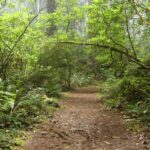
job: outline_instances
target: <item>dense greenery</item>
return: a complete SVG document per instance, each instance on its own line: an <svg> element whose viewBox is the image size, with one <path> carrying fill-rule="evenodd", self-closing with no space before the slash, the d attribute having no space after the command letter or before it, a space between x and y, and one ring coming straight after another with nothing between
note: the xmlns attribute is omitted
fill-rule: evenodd
<svg viewBox="0 0 150 150"><path fill-rule="evenodd" d="M11 128L15 129L29 126L42 118L46 115L50 116L54 106L55 107L59 106L53 101L54 97L59 97L62 91L75 87L84 86L95 82L104 84L97 84L106 92L111 94L107 95L106 104L113 108L120 108L142 121L150 122L150 45L149 41L150 29L150 3L146 1L126 0L92 0L89 2L85 2L74 0L56 0L56 10L46 12L44 8L37 12L33 8L35 4L34 0L22 1L16 0L12 2L5 0L0 0L0 90L0 130L0 137L6 130ZM8 138L0 138L0 147L4 146ZM27 8L23 3L24 1L28 3L30 7Z"/></svg>

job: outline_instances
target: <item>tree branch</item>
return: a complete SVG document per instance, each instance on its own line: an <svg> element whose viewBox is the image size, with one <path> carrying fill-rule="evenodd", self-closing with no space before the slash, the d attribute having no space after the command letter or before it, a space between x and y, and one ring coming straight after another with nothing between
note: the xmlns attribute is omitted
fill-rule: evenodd
<svg viewBox="0 0 150 150"><path fill-rule="evenodd" d="M149 22L142 16L138 10L137 6L138 6L140 5L136 3L135 0L131 0L131 2L129 1L131 4L136 13L145 25L150 25L150 22ZM150 10L147 8L144 9L149 12Z"/></svg>
<svg viewBox="0 0 150 150"><path fill-rule="evenodd" d="M7 48L9 48L9 50L10 50L8 55L1 67L0 70L3 70L7 65L10 59L13 55L13 53L17 45L20 41L26 32L29 27L32 23L39 15L43 9L41 9L29 22L24 29L20 35L14 43L12 47L9 47L7 44Z"/></svg>
<svg viewBox="0 0 150 150"><path fill-rule="evenodd" d="M2 2L1 5L0 10L4 8L6 6L7 2L7 0L4 0L3 4Z"/></svg>
<svg viewBox="0 0 150 150"><path fill-rule="evenodd" d="M100 47L101 48L108 49L115 52L119 53L127 57L128 57L128 58L130 61L135 63L141 67L141 68L146 69L150 69L150 66L147 66L140 61L140 60L135 57L131 55L126 53L126 52L114 47L108 45L104 45L91 43L84 43L80 42L66 41L62 42L64 41L59 41L55 43L59 44L57 43L64 44L76 45L89 46Z"/></svg>
<svg viewBox="0 0 150 150"><path fill-rule="evenodd" d="M122 48L125 49L126 52L128 56L129 55L129 49L123 45L123 44L119 43L111 35L111 33L108 32L108 30L111 25L112 22L107 23L105 20L105 16L103 12L102 13L104 19L103 20L106 26L106 33L110 40L116 45ZM111 52L112 53L112 52ZM112 55L112 54L111 55Z"/></svg>
<svg viewBox="0 0 150 150"><path fill-rule="evenodd" d="M135 57L137 58L136 50L135 49L131 36L129 26L127 15L127 10L125 10L125 16L126 22L125 20L126 24L126 27L129 40L130 43Z"/></svg>

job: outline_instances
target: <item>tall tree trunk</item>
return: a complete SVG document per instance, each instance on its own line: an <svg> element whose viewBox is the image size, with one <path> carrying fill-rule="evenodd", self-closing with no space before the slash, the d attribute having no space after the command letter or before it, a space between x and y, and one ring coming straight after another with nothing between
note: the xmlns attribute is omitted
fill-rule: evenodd
<svg viewBox="0 0 150 150"><path fill-rule="evenodd" d="M55 12L56 8L56 4L55 0L47 0L47 11L48 13L52 13ZM54 24L54 21L53 20L49 21L51 22L51 26L48 30L48 34L49 36L53 35L55 30L56 30L56 28Z"/></svg>

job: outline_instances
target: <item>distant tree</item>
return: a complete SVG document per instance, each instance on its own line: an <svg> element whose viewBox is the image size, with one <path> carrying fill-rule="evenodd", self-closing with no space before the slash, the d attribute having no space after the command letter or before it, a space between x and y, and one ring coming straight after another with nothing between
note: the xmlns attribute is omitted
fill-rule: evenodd
<svg viewBox="0 0 150 150"><path fill-rule="evenodd" d="M48 13L52 13L55 12L56 8L56 1L54 0L47 0L47 11ZM54 20L52 19L50 20L51 24L51 25L48 30L48 34L49 36L54 34L54 33L56 29L56 28L54 24Z"/></svg>

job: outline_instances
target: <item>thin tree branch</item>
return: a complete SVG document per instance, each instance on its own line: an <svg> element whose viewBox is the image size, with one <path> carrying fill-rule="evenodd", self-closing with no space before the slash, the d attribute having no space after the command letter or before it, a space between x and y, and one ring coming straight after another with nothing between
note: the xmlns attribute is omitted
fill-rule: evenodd
<svg viewBox="0 0 150 150"><path fill-rule="evenodd" d="M3 70L6 66L8 63L10 59L13 55L14 49L15 49L17 45L20 41L26 32L29 27L32 23L39 15L43 9L41 9L29 22L24 29L20 35L15 42L12 47L7 46L8 49L9 47L9 51L10 50L8 55L0 69L1 70Z"/></svg>
<svg viewBox="0 0 150 150"><path fill-rule="evenodd" d="M138 10L137 6L140 6L134 1L136 0L131 0L131 2L129 1L131 4L136 13L145 25L150 25L150 22L149 22L142 16ZM144 9L149 12L150 10L147 8L148 9Z"/></svg>
<svg viewBox="0 0 150 150"><path fill-rule="evenodd" d="M137 58L136 50L135 49L131 36L129 26L127 15L127 10L125 10L125 15L126 23L126 27L129 40L130 43L135 57Z"/></svg>
<svg viewBox="0 0 150 150"><path fill-rule="evenodd" d="M4 0L3 4L2 2L1 5L0 10L4 8L6 6L7 2L7 0Z"/></svg>

